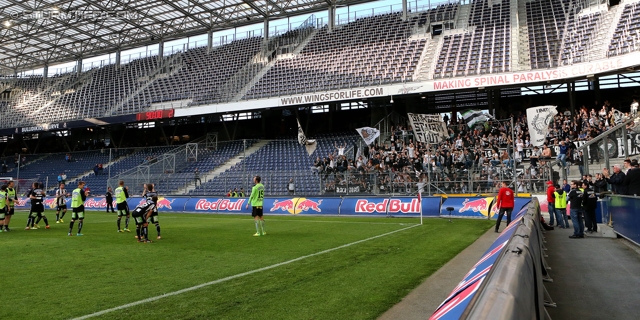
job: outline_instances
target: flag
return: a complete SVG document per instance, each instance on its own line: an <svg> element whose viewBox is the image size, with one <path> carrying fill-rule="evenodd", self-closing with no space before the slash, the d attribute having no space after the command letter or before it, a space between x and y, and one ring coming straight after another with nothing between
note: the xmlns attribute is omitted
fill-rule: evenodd
<svg viewBox="0 0 640 320"><path fill-rule="evenodd" d="M439 143L445 140L449 137L446 125L440 115L433 115L421 114L407 113L408 118L415 137L416 141L431 144Z"/></svg>
<svg viewBox="0 0 640 320"><path fill-rule="evenodd" d="M305 135L298 119L297 118L298 130L298 140L299 144L304 145L309 156L311 156L315 151L317 147L316 140L311 139L307 139Z"/></svg>
<svg viewBox="0 0 640 320"><path fill-rule="evenodd" d="M531 145L541 147L544 143L547 135L549 131L549 126L553 121L554 116L557 114L556 106L541 106L537 107L527 108L527 119L531 141Z"/></svg>
<svg viewBox="0 0 640 320"><path fill-rule="evenodd" d="M462 116L464 120L470 128L474 127L476 124L481 123L486 123L488 120L494 118L490 115L482 112L483 111L470 109L461 113Z"/></svg>
<svg viewBox="0 0 640 320"><path fill-rule="evenodd" d="M371 145L375 140L377 138L380 136L380 132L378 129L369 127L364 127L360 128L355 129L360 135L363 139L365 141L366 145Z"/></svg>

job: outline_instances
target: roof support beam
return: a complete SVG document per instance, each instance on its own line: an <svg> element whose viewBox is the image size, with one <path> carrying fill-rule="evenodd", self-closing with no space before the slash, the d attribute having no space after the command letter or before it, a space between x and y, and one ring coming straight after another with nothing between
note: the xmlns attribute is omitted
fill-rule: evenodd
<svg viewBox="0 0 640 320"><path fill-rule="evenodd" d="M251 1L247 0L243 0L243 2L250 6L250 7L264 17L268 17L268 15L258 7Z"/></svg>
<svg viewBox="0 0 640 320"><path fill-rule="evenodd" d="M193 20L197 22L204 27L208 28L211 26L210 25L185 10L181 7L177 5L171 0L162 0L163 3L170 6L181 13L188 17L188 18Z"/></svg>

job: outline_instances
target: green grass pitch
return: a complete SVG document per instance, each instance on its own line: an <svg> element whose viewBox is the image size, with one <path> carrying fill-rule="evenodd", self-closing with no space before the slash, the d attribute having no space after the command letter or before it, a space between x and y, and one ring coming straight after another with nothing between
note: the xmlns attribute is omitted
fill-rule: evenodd
<svg viewBox="0 0 640 320"><path fill-rule="evenodd" d="M87 212L82 237L75 236L77 222L72 237L67 236L70 212L61 224L55 224L55 213L48 211L51 229L23 230L26 223L26 212L17 212L11 223L12 232L0 234L0 263L4 271L0 286L3 297L0 313L4 319L66 319L78 317L281 263L376 236L380 237L361 242L258 272L248 274L186 292L106 313L94 318L104 319L374 319L399 301L424 280L491 227L493 221L457 219L454 224L442 219L425 219L425 225L408 228L419 223L419 219L407 218L390 219L345 217L265 216L267 236L254 237L255 229L251 216L184 214L161 214L162 239L155 241L156 231L152 224L149 229L151 244L136 243L134 224L131 233L117 233L114 214Z"/></svg>

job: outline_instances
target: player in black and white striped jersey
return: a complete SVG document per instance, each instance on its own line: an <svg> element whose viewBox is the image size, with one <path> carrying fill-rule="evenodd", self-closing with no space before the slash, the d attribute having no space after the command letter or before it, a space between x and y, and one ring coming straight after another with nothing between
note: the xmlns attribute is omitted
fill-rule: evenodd
<svg viewBox="0 0 640 320"><path fill-rule="evenodd" d="M61 223L65 222L62 219L66 213L67 211L66 197L69 196L66 189L65 188L65 184L61 183L58 190L56 190L56 223ZM61 210L62 211L62 215L60 215Z"/></svg>

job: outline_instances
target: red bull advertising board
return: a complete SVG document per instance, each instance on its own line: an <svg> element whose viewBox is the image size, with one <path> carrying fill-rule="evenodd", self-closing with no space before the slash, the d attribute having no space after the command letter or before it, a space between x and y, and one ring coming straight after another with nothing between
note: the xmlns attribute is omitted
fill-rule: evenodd
<svg viewBox="0 0 640 320"><path fill-rule="evenodd" d="M298 197L296 198L287 198L265 199L265 203L264 210L265 214L273 213L276 214L292 214L296 215L301 214L338 214L340 205L342 198L332 198Z"/></svg>
<svg viewBox="0 0 640 320"><path fill-rule="evenodd" d="M187 200L182 211L186 212L207 213L251 213L251 206L247 207L249 202L248 198L216 198L196 197L192 197Z"/></svg>
<svg viewBox="0 0 640 320"><path fill-rule="evenodd" d="M451 197L443 199L442 209L439 214L443 217L451 216L454 217L496 219L499 211L497 206L494 205L495 201L495 197ZM514 200L514 208L513 212L517 212L528 203L532 199L529 197L516 197ZM454 210L450 212L446 209L451 206Z"/></svg>
<svg viewBox="0 0 640 320"><path fill-rule="evenodd" d="M420 216L420 207L422 207L422 216L439 216L441 197L422 197L421 201L416 197L393 197L389 198L369 197L349 197L344 199L340 207L340 214L351 215L378 215L401 216Z"/></svg>
<svg viewBox="0 0 640 320"><path fill-rule="evenodd" d="M189 198L185 197L170 197L158 196L157 207L159 212L185 212L185 205ZM145 202L145 198L139 197L132 197L127 200L130 210L134 209L139 205ZM114 206L115 209L115 203Z"/></svg>

